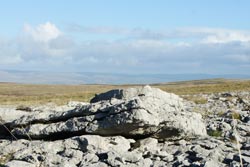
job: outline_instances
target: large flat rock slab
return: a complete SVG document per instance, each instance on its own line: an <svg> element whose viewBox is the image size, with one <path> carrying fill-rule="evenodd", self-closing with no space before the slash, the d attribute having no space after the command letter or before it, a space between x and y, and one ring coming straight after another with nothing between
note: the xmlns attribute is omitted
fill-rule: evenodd
<svg viewBox="0 0 250 167"><path fill-rule="evenodd" d="M81 105L71 110L65 111L47 111L36 113L32 115L24 116L8 124L8 126L13 134L18 137L25 138L54 140L61 139L78 135L93 134L104 136L120 135L122 136L134 138L141 138L150 137L175 140L182 138L193 138L197 136L206 136L206 128L204 123L200 114L185 111L183 107L183 99L174 94L165 92L159 89L148 86L139 88L132 88L120 90L114 90L98 95L92 99L90 104Z"/></svg>

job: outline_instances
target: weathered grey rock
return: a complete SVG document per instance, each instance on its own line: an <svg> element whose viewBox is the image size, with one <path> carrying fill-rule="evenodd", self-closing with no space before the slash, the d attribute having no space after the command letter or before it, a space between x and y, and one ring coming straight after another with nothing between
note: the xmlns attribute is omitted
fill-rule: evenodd
<svg viewBox="0 0 250 167"><path fill-rule="evenodd" d="M107 159L105 160L109 166L120 166L124 164L125 164L125 162L119 154L115 152L110 151L110 152L107 153Z"/></svg>
<svg viewBox="0 0 250 167"><path fill-rule="evenodd" d="M200 114L191 112L185 112L183 106L183 100L176 95L164 92L158 89L146 86L139 88L133 88L116 91L112 91L96 96L92 101L96 102L88 105L84 105L73 110L62 112L53 111L37 113L28 117L24 117L13 122L10 126L12 133L17 136L24 137L28 134L31 138L38 139L54 138L54 136L60 136L63 138L76 134L96 134L105 136L108 135L120 135L134 138L151 136L157 138L166 138L170 139L191 138L198 136L206 136L206 129Z"/></svg>
<svg viewBox="0 0 250 167"><path fill-rule="evenodd" d="M36 165L23 161L15 160L13 160L5 164L6 166L7 167L36 167Z"/></svg>
<svg viewBox="0 0 250 167"><path fill-rule="evenodd" d="M115 153L115 160L118 156L118 158L122 159L127 162L135 163L142 159L142 153L134 151L129 151L131 147L131 142L135 142L131 139L126 139L120 136L108 137L103 137L95 135L86 135L82 136L78 136L70 138L64 140L50 141L35 141L21 140L10 142L0 142L0 157L3 157L5 155L11 155L11 159L18 160L14 163L23 163L24 161L28 164L38 166L42 163L42 166L76 166L80 164L84 165L97 164L101 161L101 154L105 154L109 152ZM112 156L108 158L112 161ZM14 164L12 161L9 163Z"/></svg>
<svg viewBox="0 0 250 167"><path fill-rule="evenodd" d="M138 148L138 150L143 152L146 151L155 151L159 150L159 147L157 146L158 142L158 140L154 138L145 138L147 139L139 140L137 144L138 146L137 150Z"/></svg>
<svg viewBox="0 0 250 167"><path fill-rule="evenodd" d="M240 163L235 161L233 161L230 163L230 167L241 167Z"/></svg>
<svg viewBox="0 0 250 167"><path fill-rule="evenodd" d="M218 161L214 160L207 160L204 165L204 167L217 167L222 166Z"/></svg>
<svg viewBox="0 0 250 167"><path fill-rule="evenodd" d="M92 153L87 153L82 159L82 163L97 163L99 159L97 155Z"/></svg>
<svg viewBox="0 0 250 167"><path fill-rule="evenodd" d="M100 162L89 164L85 164L87 163L83 162L78 166L81 167L108 167L108 165L106 163Z"/></svg>
<svg viewBox="0 0 250 167"><path fill-rule="evenodd" d="M84 151L89 152L95 152L99 153L111 151L117 152L119 153L126 152L131 148L130 145L134 142L133 140L129 140L125 138L120 136L110 137L103 137L95 135L82 135L84 136L74 137L72 139L74 142L77 141L77 143L82 143L82 145L81 147ZM65 140L70 142L72 142L69 140Z"/></svg>
<svg viewBox="0 0 250 167"><path fill-rule="evenodd" d="M153 163L152 167L163 167L167 166L167 163L163 161L157 160L155 161L153 161Z"/></svg>
<svg viewBox="0 0 250 167"><path fill-rule="evenodd" d="M203 138L197 139L186 142L186 146L184 147L177 142L166 142L162 143L153 138L139 140L136 144L134 140L124 138L120 136L112 137L103 137L96 135L84 135L70 138L64 140L50 141L33 141L21 140L10 142L0 142L0 147L6 154L10 152L15 152L13 156L15 160L21 161L38 166L42 163L42 166L54 166L52 167L67 166L73 167L78 166L122 166L126 167L133 166L151 166L195 166L195 164L200 163L198 166L213 166L215 163L218 166L226 166L231 164L235 161L239 161L237 158L237 150L230 147L225 147L225 144L221 141L217 139ZM235 151L231 156L227 156L230 151ZM144 144L144 145L135 146L137 143ZM170 150L165 151L164 145ZM10 149L13 143L14 148ZM247 158L244 154L242 158ZM244 159L244 163L247 164L247 163ZM226 158L230 160L225 161Z"/></svg>
<svg viewBox="0 0 250 167"><path fill-rule="evenodd" d="M147 158L143 159L140 159L139 162L136 163L136 166L141 167L139 166L144 167L150 167L152 164L153 163L151 159Z"/></svg>
<svg viewBox="0 0 250 167"><path fill-rule="evenodd" d="M2 123L6 123L11 122L15 120L20 118L25 115L27 116L29 115L33 115L31 114L33 113L24 111L18 110L17 111L15 107L0 107L0 116L1 120L0 120Z"/></svg>
<svg viewBox="0 0 250 167"><path fill-rule="evenodd" d="M73 107L74 108L83 106L88 105L90 104L86 102L74 101L69 101L67 105L69 107Z"/></svg>

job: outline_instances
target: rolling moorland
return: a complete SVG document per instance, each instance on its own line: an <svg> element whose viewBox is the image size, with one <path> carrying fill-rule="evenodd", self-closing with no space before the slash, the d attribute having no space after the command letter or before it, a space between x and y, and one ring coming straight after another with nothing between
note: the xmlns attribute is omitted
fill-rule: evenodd
<svg viewBox="0 0 250 167"><path fill-rule="evenodd" d="M83 101L88 102L96 94L107 91L112 89L116 89L143 86L141 85L55 85L27 84L5 83L0 83L0 105L39 105L47 103L65 104L69 101ZM192 100L196 102L202 102L203 99L198 97L194 97L191 95L206 93L215 93L231 91L250 91L250 81L248 80L209 79L207 80L201 80L185 81L154 84L150 85L153 87L159 88L164 91L182 96L188 100Z"/></svg>

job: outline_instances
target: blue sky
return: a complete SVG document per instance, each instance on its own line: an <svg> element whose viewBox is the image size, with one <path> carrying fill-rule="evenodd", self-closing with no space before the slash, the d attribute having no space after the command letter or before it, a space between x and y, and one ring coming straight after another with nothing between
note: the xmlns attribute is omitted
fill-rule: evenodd
<svg viewBox="0 0 250 167"><path fill-rule="evenodd" d="M194 73L227 74L235 73L248 74L250 70L250 0L190 0L186 1L176 0L158 0L154 1L150 0L97 0L76 0L72 1L60 0L29 0L19 1L9 0L0 2L0 19L1 23L0 30L0 69L76 72L97 72L134 73Z"/></svg>

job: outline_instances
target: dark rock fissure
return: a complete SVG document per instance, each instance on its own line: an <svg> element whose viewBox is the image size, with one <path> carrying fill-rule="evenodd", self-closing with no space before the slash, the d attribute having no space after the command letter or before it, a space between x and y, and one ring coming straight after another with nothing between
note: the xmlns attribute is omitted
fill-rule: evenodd
<svg viewBox="0 0 250 167"><path fill-rule="evenodd" d="M138 135L127 134L123 133L119 134L106 134L108 135L97 133L88 133L84 130L80 130L82 131L72 131L58 132L47 135L40 135L39 137L33 136L31 138L33 140L41 140L41 139L45 141L51 141L62 140L77 136L86 135L99 135L104 137L117 136L122 136L128 139L140 140L143 139L150 137L154 137L154 133L147 134L143 135L138 134ZM12 136L7 130L6 133L6 134L0 136L0 139L10 139L15 140ZM16 135L14 136L18 139L25 139L30 140L30 136L29 137L26 133L25 135Z"/></svg>
<svg viewBox="0 0 250 167"><path fill-rule="evenodd" d="M105 119L105 118L110 116L119 114L123 112L128 112L132 110L136 110L141 109L145 110L148 112L146 108L140 107L131 107L131 108L123 110L118 111L120 112L114 113L104 112L100 110L98 110L94 113L88 114L90 113L86 114L85 112L85 115L83 110L81 113L78 113L74 115L67 114L70 116L64 116L48 119L50 120L39 119L30 121L25 124L21 124L5 123L4 125L10 130L11 130L15 128L24 128L27 126L34 124L49 124L61 122L65 122L68 120L73 118L77 118L89 116L94 116L100 114L104 114L106 115L100 118L96 118L92 121L98 120L96 121L101 120ZM6 127L5 129L3 125L0 125L0 132L2 132L6 131Z"/></svg>
<svg viewBox="0 0 250 167"><path fill-rule="evenodd" d="M74 115L65 116L55 117L57 118L52 118L48 120L41 119L33 120L29 122L28 122L25 124L18 124L8 123L4 124L9 128L11 129L15 128L19 128L27 126L33 124L49 124L53 123L64 122L72 118L77 118L87 116L92 116L97 114L100 112L96 112L96 113L86 115L83 113L78 113Z"/></svg>

